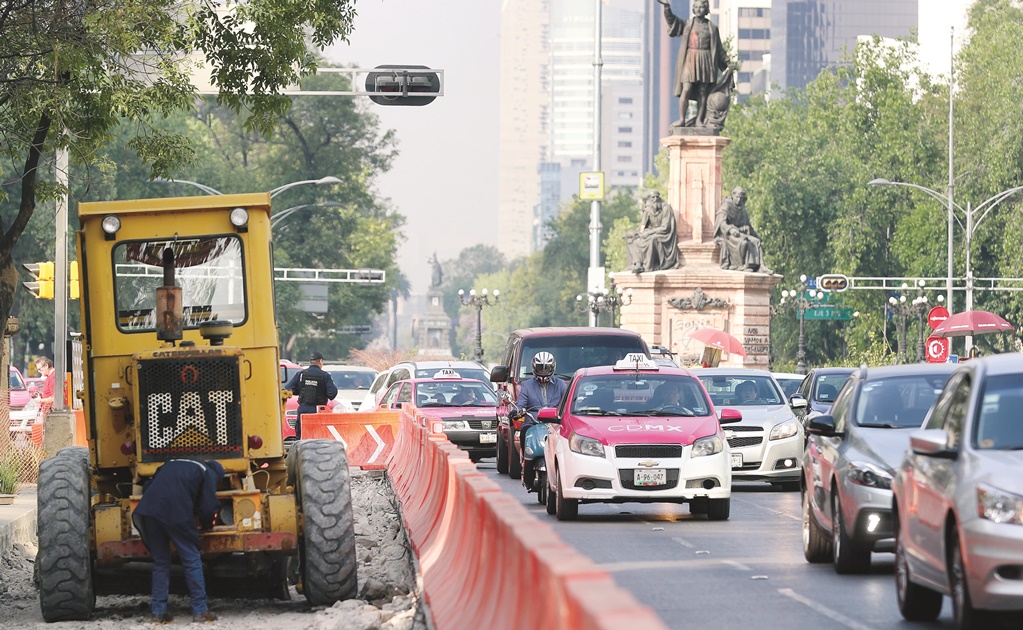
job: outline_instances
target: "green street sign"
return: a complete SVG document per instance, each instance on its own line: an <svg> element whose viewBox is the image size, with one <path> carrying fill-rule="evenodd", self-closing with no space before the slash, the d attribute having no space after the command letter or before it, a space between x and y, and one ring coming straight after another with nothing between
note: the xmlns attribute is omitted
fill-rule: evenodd
<svg viewBox="0 0 1023 630"><path fill-rule="evenodd" d="M821 305L821 306L808 309L804 312L804 320L850 320L853 312L851 308L842 308L832 305Z"/></svg>

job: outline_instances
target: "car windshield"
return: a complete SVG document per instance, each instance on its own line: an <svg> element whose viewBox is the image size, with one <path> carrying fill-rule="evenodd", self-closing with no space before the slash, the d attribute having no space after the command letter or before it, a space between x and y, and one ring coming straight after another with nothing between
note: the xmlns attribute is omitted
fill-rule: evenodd
<svg viewBox="0 0 1023 630"><path fill-rule="evenodd" d="M715 406L728 406L733 407L742 406L775 405L783 404L784 397L771 377L767 376L740 374L731 375L723 374L703 376L699 375Z"/></svg>
<svg viewBox="0 0 1023 630"><path fill-rule="evenodd" d="M1023 378L1017 374L990 377L986 382L982 398L979 416L974 428L973 444L974 448L989 450L1023 450L1023 419L1020 414L1023 409Z"/></svg>
<svg viewBox="0 0 1023 630"><path fill-rule="evenodd" d="M847 373L831 374L823 374L818 376L812 393L813 399L818 402L833 403L851 372Z"/></svg>
<svg viewBox="0 0 1023 630"><path fill-rule="evenodd" d="M938 375L930 374L884 378L864 382L857 397L853 414L854 423L861 427L882 428L909 428L921 426L926 415L947 379L947 375Z"/></svg>
<svg viewBox="0 0 1023 630"><path fill-rule="evenodd" d="M789 397L797 391L802 382L803 378L781 377L775 377L781 387L785 396Z"/></svg>
<svg viewBox="0 0 1023 630"><path fill-rule="evenodd" d="M430 407L450 407L454 406L477 407L497 407L497 397L493 390L482 381L464 379L448 381L433 381L418 383L416 390L416 406L421 408Z"/></svg>
<svg viewBox="0 0 1023 630"><path fill-rule="evenodd" d="M330 375L336 387L340 390L368 390L372 384L376 376L375 372L353 370L341 368L332 368L329 366L324 366L323 370Z"/></svg>
<svg viewBox="0 0 1023 630"><path fill-rule="evenodd" d="M571 403L571 413L578 415L654 416L705 416L710 414L710 406L698 382L691 377L679 375L663 375L655 373L625 373L609 375L598 375L581 378L575 386Z"/></svg>
<svg viewBox="0 0 1023 630"><path fill-rule="evenodd" d="M584 335L557 336L543 336L524 339L521 352L522 359L517 378L521 381L532 377L532 359L538 352L545 351L552 353L555 357L557 374L566 378L571 377L577 369L597 366L612 365L630 353L647 353L642 340L634 337L623 335Z"/></svg>
<svg viewBox="0 0 1023 630"><path fill-rule="evenodd" d="M12 367L9 371L9 389L25 389L25 384L20 373L14 369Z"/></svg>

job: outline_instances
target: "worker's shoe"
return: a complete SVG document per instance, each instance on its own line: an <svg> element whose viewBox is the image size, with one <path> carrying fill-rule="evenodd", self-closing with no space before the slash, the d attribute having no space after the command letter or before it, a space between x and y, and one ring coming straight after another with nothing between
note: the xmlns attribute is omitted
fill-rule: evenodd
<svg viewBox="0 0 1023 630"><path fill-rule="evenodd" d="M198 615L193 615L193 623L211 623L215 622L219 618L216 614L208 610Z"/></svg>
<svg viewBox="0 0 1023 630"><path fill-rule="evenodd" d="M161 625L173 623L174 617L168 613L164 613L159 615L155 614L151 615L149 620L150 624Z"/></svg>

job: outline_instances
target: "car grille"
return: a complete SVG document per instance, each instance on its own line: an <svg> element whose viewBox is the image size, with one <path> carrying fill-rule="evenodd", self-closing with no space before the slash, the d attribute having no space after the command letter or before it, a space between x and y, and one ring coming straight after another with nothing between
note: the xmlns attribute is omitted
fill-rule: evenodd
<svg viewBox="0 0 1023 630"><path fill-rule="evenodd" d="M621 458L681 458L683 449L682 445L666 444L655 444L651 445L633 444L626 445L617 445L615 448L615 456Z"/></svg>
<svg viewBox="0 0 1023 630"><path fill-rule="evenodd" d="M476 417L460 418L463 420L467 421L470 429L475 430L496 430L497 426L497 421L494 416L482 418Z"/></svg>
<svg viewBox="0 0 1023 630"><path fill-rule="evenodd" d="M679 478L679 469L666 469L666 483L662 485L652 486L636 486L634 483L634 471L631 469L620 469L619 474L620 481L624 489L644 491L650 491L670 489L677 487Z"/></svg>
<svg viewBox="0 0 1023 630"><path fill-rule="evenodd" d="M297 421L297 413L293 414L288 412L286 415L286 420L289 426L294 429L296 425Z"/></svg>
<svg viewBox="0 0 1023 630"><path fill-rule="evenodd" d="M750 437L743 437L736 437L728 438L728 443L731 448L737 448L748 447L760 444L764 441L762 436Z"/></svg>

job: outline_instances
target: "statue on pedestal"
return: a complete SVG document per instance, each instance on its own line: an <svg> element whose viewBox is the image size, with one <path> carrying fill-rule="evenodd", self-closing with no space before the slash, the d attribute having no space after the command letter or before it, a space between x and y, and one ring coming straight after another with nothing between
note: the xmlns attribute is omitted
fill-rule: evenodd
<svg viewBox="0 0 1023 630"><path fill-rule="evenodd" d="M426 261L432 265L431 282L431 289L438 289L443 283L443 271L435 252L432 257Z"/></svg>
<svg viewBox="0 0 1023 630"><path fill-rule="evenodd" d="M745 205L747 197L745 190L741 187L735 187L730 196L723 200L716 214L714 238L720 249L719 261L722 269L767 273L774 273L764 265L761 239L751 224Z"/></svg>
<svg viewBox="0 0 1023 630"><path fill-rule="evenodd" d="M672 134L684 133L682 127L692 127L715 131L719 131L723 128L734 85L734 71L722 43L717 25L706 18L709 13L709 0L694 0L692 5L693 17L688 21L673 14L668 0L657 0L663 7L669 37L682 37L675 69L675 81L674 95L680 97L680 119L672 124ZM696 118L686 120L690 99L696 102Z"/></svg>
<svg viewBox="0 0 1023 630"><path fill-rule="evenodd" d="M625 235L627 254L627 268L634 273L672 269L679 267L679 252L677 244L677 231L675 214L670 205L663 201L658 192L652 191L644 194L644 207L639 229L628 231Z"/></svg>

